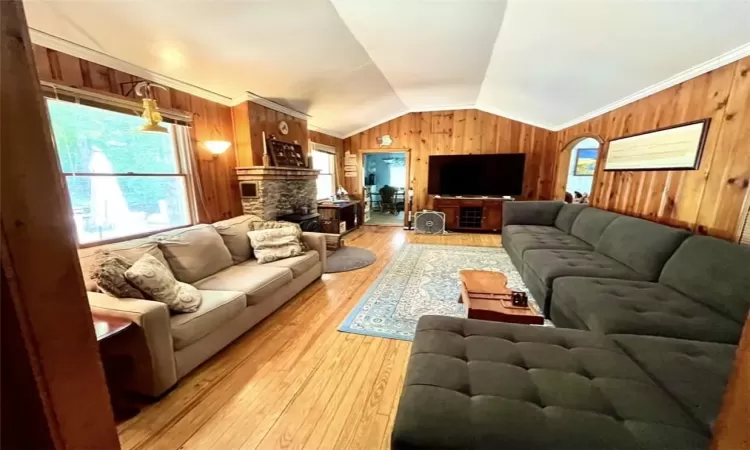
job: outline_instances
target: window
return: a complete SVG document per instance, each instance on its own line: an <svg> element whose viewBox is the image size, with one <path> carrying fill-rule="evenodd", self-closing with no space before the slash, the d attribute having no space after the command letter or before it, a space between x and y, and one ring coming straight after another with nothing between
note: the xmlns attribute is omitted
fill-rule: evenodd
<svg viewBox="0 0 750 450"><path fill-rule="evenodd" d="M312 165L314 169L320 170L320 173L317 179L317 198L318 200L329 198L335 193L335 155L330 153L313 149L311 150L312 158Z"/></svg>
<svg viewBox="0 0 750 450"><path fill-rule="evenodd" d="M79 244L88 244L189 225L192 221L188 190L187 174L178 142L186 142L187 127L164 123L170 133L145 133L138 129L143 121L140 117L53 99L46 99L58 156L70 197Z"/></svg>
<svg viewBox="0 0 750 450"><path fill-rule="evenodd" d="M404 188L405 186L406 170L405 166L398 167L392 165L390 168L390 186L398 188Z"/></svg>

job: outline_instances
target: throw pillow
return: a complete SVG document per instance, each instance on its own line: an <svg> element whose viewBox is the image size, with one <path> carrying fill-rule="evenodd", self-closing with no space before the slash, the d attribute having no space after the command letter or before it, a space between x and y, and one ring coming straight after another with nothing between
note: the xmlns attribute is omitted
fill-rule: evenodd
<svg viewBox="0 0 750 450"><path fill-rule="evenodd" d="M102 292L117 298L127 298L144 299L143 295L137 288L130 284L125 276L125 272L132 266L132 262L121 256L105 250L95 252L93 264L90 266L89 277Z"/></svg>
<svg viewBox="0 0 750 450"><path fill-rule="evenodd" d="M199 307L202 300L200 292L194 287L188 284L177 281L167 267L151 255L145 254L125 272L125 277L137 287L148 295L154 300L165 303L172 312L179 313L195 312Z"/></svg>
<svg viewBox="0 0 750 450"><path fill-rule="evenodd" d="M275 229L289 227L293 227L296 231L302 251L303 253L310 250L309 246L303 241L302 236L302 231L300 225L296 223L283 221L255 221L250 223L250 230L252 231L270 229Z"/></svg>
<svg viewBox="0 0 750 450"><path fill-rule="evenodd" d="M247 235L250 240L255 255L259 264L264 264L283 259L301 255L303 253L300 245L300 241L296 231L293 227L283 227L258 230L248 232Z"/></svg>

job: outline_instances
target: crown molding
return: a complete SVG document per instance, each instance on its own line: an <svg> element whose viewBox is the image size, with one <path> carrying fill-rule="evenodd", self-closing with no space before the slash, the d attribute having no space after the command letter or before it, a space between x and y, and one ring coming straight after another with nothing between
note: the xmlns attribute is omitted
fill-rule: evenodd
<svg viewBox="0 0 750 450"><path fill-rule="evenodd" d="M50 49L58 51L120 71L178 90L227 106L231 106L232 100L231 98L170 77L163 75L92 49L29 27L30 38L33 43Z"/></svg>
<svg viewBox="0 0 750 450"><path fill-rule="evenodd" d="M625 97L619 100L555 127L550 128L553 131L559 131L582 122L589 120L616 109L664 90L721 67L734 62L745 57L750 56L750 42L730 51L690 68L664 80Z"/></svg>
<svg viewBox="0 0 750 450"><path fill-rule="evenodd" d="M552 126L525 119L509 113L501 109L490 106L481 105L477 105L475 108L478 110L521 123L550 131L554 131Z"/></svg>
<svg viewBox="0 0 750 450"><path fill-rule="evenodd" d="M406 110L395 114L389 115L384 118L377 121L369 125L362 127L350 132L344 134L344 139L348 138L359 133L367 130L374 127L412 112L411 110Z"/></svg>
<svg viewBox="0 0 750 450"><path fill-rule="evenodd" d="M281 113L286 114L299 119L307 121L312 117L310 115L283 105L249 91L246 92L232 100L232 106L236 106L246 101L250 101Z"/></svg>
<svg viewBox="0 0 750 450"><path fill-rule="evenodd" d="M321 133L330 136L341 139L344 139L346 136L339 132L332 130L316 126L308 122L308 131L313 131Z"/></svg>
<svg viewBox="0 0 750 450"><path fill-rule="evenodd" d="M459 105L457 106L451 106L428 108L423 108L409 109L394 115L390 115L369 125L344 134L343 137L345 139L362 132L380 125L384 123L395 119L404 115L412 113L431 112L449 111L474 109L533 126L547 130L551 130L550 126L535 123L527 120L514 117L496 108L477 105Z"/></svg>

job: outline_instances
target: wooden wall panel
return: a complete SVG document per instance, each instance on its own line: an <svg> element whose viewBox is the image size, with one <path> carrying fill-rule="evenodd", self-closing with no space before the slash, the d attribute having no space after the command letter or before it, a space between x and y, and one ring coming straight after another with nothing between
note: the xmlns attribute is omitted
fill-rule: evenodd
<svg viewBox="0 0 750 450"><path fill-rule="evenodd" d="M304 155L307 156L308 148L307 121L271 109L262 105L251 102L248 102L250 126L250 143L253 165L262 165L263 146L262 139L262 133L265 132L267 138L274 134L278 140L291 143L297 143L302 146ZM289 133L283 137L278 129L278 123L283 120L286 121L289 127Z"/></svg>
<svg viewBox="0 0 750 450"><path fill-rule="evenodd" d="M241 205L235 171L236 163L236 151L235 146L224 154L215 157L202 147L201 142L214 139L234 141L231 108L173 89L166 92L155 90L158 104L163 107L186 111L193 114L193 125L191 129L191 138L198 165L198 175L202 184L206 203L201 221L210 222L232 217L241 214ZM130 88L121 86L121 83L136 80L134 76L59 52L34 45L34 54L40 79L79 88L86 88L120 96L125 95ZM134 93L130 92L129 97L134 98Z"/></svg>
<svg viewBox="0 0 750 450"><path fill-rule="evenodd" d="M410 178L415 194L415 211L431 207L431 197L427 193L428 159L430 155L513 153L525 153L527 157L522 199L548 199L552 197L556 158L552 152L555 137L553 132L481 111L471 109L465 110L410 113L352 136L344 140L344 150L357 154L363 149L389 148L394 149L411 149ZM361 192L362 181L361 167L358 178L344 178L344 187L350 192ZM389 133L393 139L392 145L385 147L378 146L376 138ZM343 163L343 153L339 158L339 170Z"/></svg>
<svg viewBox="0 0 750 450"><path fill-rule="evenodd" d="M746 58L595 118L556 133L557 165L554 193L559 200L564 197L570 158L570 143L581 137L597 136L605 141L620 137L700 119L712 118L699 169L691 171L644 171L604 172L601 163L597 168L591 200L594 206L728 239L735 239L743 202L750 181L750 59ZM606 143L600 154L600 162L606 156Z"/></svg>

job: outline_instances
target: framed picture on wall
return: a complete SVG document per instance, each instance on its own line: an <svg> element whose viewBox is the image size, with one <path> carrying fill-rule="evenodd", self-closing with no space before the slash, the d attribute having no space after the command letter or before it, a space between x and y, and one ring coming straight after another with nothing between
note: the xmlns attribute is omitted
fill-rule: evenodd
<svg viewBox="0 0 750 450"><path fill-rule="evenodd" d="M577 152L573 176L593 176L595 171L598 154L598 148L592 148L588 149L584 148L579 148Z"/></svg>
<svg viewBox="0 0 750 450"><path fill-rule="evenodd" d="M610 140L604 166L604 171L637 171L660 170L692 170L698 168L710 123L710 118L691 122Z"/></svg>

